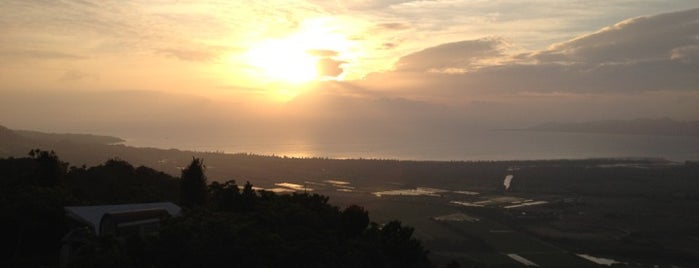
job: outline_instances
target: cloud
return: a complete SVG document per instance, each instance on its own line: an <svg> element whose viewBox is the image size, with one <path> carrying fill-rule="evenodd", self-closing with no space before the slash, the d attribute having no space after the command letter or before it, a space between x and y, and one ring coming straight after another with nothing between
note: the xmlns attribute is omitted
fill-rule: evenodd
<svg viewBox="0 0 699 268"><path fill-rule="evenodd" d="M200 50L178 49L170 48L165 49L160 49L156 50L158 53L184 61L205 62L213 60L218 57L218 53L212 51Z"/></svg>
<svg viewBox="0 0 699 268"><path fill-rule="evenodd" d="M366 0L344 1L313 0L309 2L312 2L325 8L325 9L332 10L344 10L351 9L361 11L370 10L374 10L388 7L392 5L414 1L412 0Z"/></svg>
<svg viewBox="0 0 699 268"><path fill-rule="evenodd" d="M688 63L699 63L699 45L689 45L687 46L679 47L672 49L671 60L677 60Z"/></svg>
<svg viewBox="0 0 699 268"><path fill-rule="evenodd" d="M322 57L334 57L340 54L339 53L339 52L331 50L310 50L306 52L310 54L310 55Z"/></svg>
<svg viewBox="0 0 699 268"><path fill-rule="evenodd" d="M410 29L411 28L410 24L398 22L391 22L387 23L381 23L376 25L376 27L380 30L387 30L391 31L402 30Z"/></svg>
<svg viewBox="0 0 699 268"><path fill-rule="evenodd" d="M254 3L182 1L175 3L103 1L85 5L70 1L0 1L6 14L0 17L4 32L0 46L0 58L8 59L1 74L4 88L31 91L56 87L83 88L97 91L121 88L137 88L218 96L246 103L251 107L237 109L238 104L220 104L213 109L211 103L180 96L167 98L156 94L116 93L91 95L81 92L66 95L58 91L38 98L52 109L31 113L37 96L15 97L0 91L0 119L57 127L79 124L86 129L96 126L117 130L145 126L145 131L156 122L165 122L177 130L181 121L202 122L201 126L238 125L254 134L261 117L253 111L275 112L257 101L270 97L271 88L240 88L237 81L246 81L235 62L219 60L219 56L233 54L230 47L250 47L260 40L284 37L300 28L305 18L336 17L342 22L332 28L357 44L356 57L341 58L334 50L309 51L318 61L319 73L325 76L363 77L368 71L383 70L357 82L335 83L344 87L341 91L317 90L312 93L330 97L311 102L302 102L261 121L268 125L287 124L289 129L305 129L297 124L302 119L286 120L294 111L312 111L314 116L333 117L325 123L329 130L341 126L363 130L397 125L418 129L442 119L444 127L467 120L492 120L497 117L513 121L536 118L555 119L614 116L684 116L695 119L699 113L699 77L698 9L635 18L615 23L631 16L697 5L695 0L676 0L669 6L666 1L649 0L637 5L622 1L597 2L548 0L537 2L511 0L495 1L450 0L446 1L404 1L398 0L318 1L318 5L301 2L286 3L259 1ZM100 81L90 84L55 83L57 78L63 81L85 81L92 77L88 70L102 75ZM192 71L191 64L208 63L201 73ZM17 59L45 59L28 65ZM181 61L162 61L165 56ZM355 127L367 120L367 126Z"/></svg>
<svg viewBox="0 0 699 268"><path fill-rule="evenodd" d="M340 53L338 51L321 49L317 49L315 50L311 50L305 51L309 54L318 58L317 61L316 66L319 76L324 77L328 77L332 78L340 76L344 71L343 64L347 62L335 59Z"/></svg>
<svg viewBox="0 0 699 268"><path fill-rule="evenodd" d="M699 41L699 8L647 17L640 17L626 20L591 34L582 36L565 42L553 45L550 49L535 53L531 56L542 62L564 62L573 63L577 62L594 63L624 63L648 60L666 59L671 56L673 50L689 46L696 46Z"/></svg>
<svg viewBox="0 0 699 268"><path fill-rule="evenodd" d="M45 50L15 50L13 51L4 51L0 52L0 58L23 59L51 60L77 60L86 59L89 57L57 51Z"/></svg>
<svg viewBox="0 0 699 268"><path fill-rule="evenodd" d="M381 48L384 49L388 50L393 49L399 46L398 45L397 43L388 42L381 44Z"/></svg>
<svg viewBox="0 0 699 268"><path fill-rule="evenodd" d="M317 65L318 73L320 76L331 77L336 77L342 74L345 71L342 67L343 61L340 61L329 58L323 58L318 60Z"/></svg>
<svg viewBox="0 0 699 268"><path fill-rule="evenodd" d="M60 81L69 82L74 82L86 80L95 80L100 79L98 75L94 73L85 72L77 70L69 70L64 73L59 79Z"/></svg>
<svg viewBox="0 0 699 268"><path fill-rule="evenodd" d="M37 127L54 131L67 131L71 127L75 131L95 133L112 133L117 136L129 132L152 132L165 136L181 131L189 133L200 131L222 122L233 124L247 120L246 116L256 117L254 109L244 108L245 104L228 102L195 96L151 91L128 90L110 91L78 90L51 90L39 91L5 90L0 92L0 122L20 128Z"/></svg>
<svg viewBox="0 0 699 268"><path fill-rule="evenodd" d="M514 126L523 127L545 121L573 121L667 117L696 121L699 109L695 102L699 99L699 13L699 9L688 10L631 19L539 50L524 52L503 39L495 38L468 40L443 44L406 55L397 62L394 70L371 74L361 81L351 82L353 86L368 92L379 92L388 96L449 107L451 116L444 119L458 127L477 122L493 127ZM444 115L433 113L435 119ZM415 109L430 109L414 105ZM414 124L427 125L423 122Z"/></svg>
<svg viewBox="0 0 699 268"><path fill-rule="evenodd" d="M374 74L357 84L370 88L392 90L412 97L439 98L450 101L496 94L517 94L529 92L621 93L669 90L680 91L699 91L699 64L696 60L699 48L699 9L689 10L636 18L624 21L596 32L553 45L544 50L521 54L508 51L508 43L499 38L491 38L448 43L430 48L405 56L399 60L394 71Z"/></svg>
<svg viewBox="0 0 699 268"><path fill-rule="evenodd" d="M401 58L396 65L396 69L402 71L426 71L434 69L465 68L472 66L480 60L487 59L491 59L503 55L503 51L506 46L506 42L499 38L485 38L477 40L469 40L444 44L434 47L428 48Z"/></svg>

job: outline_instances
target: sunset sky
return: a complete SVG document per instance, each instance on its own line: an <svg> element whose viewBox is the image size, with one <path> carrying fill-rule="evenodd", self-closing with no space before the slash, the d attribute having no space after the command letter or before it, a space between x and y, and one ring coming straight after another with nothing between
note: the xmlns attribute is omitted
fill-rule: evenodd
<svg viewBox="0 0 699 268"><path fill-rule="evenodd" d="M699 120L699 4L694 0L656 1L451 0L415 1L71 1L7 0L0 2L0 125L17 128L64 132L84 132L123 135L165 132L185 126L206 127L223 131L246 129L284 129L298 126L332 128L339 122L359 127L386 126L385 121L401 127L458 126L522 126L549 121L571 121L668 117L680 120Z"/></svg>

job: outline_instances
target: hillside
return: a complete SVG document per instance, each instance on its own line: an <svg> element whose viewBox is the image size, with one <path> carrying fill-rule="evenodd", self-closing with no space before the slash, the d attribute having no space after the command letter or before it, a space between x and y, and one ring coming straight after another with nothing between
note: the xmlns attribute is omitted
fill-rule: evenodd
<svg viewBox="0 0 699 268"><path fill-rule="evenodd" d="M243 154L208 153L62 141L41 143L22 136L10 130L4 130L3 138L17 143L0 143L1 148L48 146L41 148L57 151L62 160L71 162L64 185L69 187L69 196L94 203L129 202L170 199L177 195L175 179L194 157L203 159L209 183L214 182L212 190L234 189L228 181L253 182L258 190L283 193L312 193L331 197L333 205L344 207L357 204L371 211L373 220L384 224L394 219L415 227L415 234L431 252L430 257L437 266L443 266L454 259L466 267L518 267L517 261L507 254L516 254L544 267L560 267L573 264L577 267L588 267L593 263L573 253L579 253L631 263L641 263L640 267L650 267L654 264L683 267L699 261L697 214L687 212L699 209L698 181L699 167L696 162L679 163L649 158L455 162L352 159L292 158ZM36 167L32 160L25 157L29 149L20 148L13 152L15 164L0 167L1 171L16 174L33 174L16 171L18 167ZM28 203L37 209L43 206L52 207L61 203L50 192L41 192L40 198ZM510 178L510 187L506 190L503 185L504 178ZM239 236L236 230L228 230L230 235ZM228 220L219 218L214 223L220 223ZM87 162L89 167L80 167Z"/></svg>
<svg viewBox="0 0 699 268"><path fill-rule="evenodd" d="M0 267L58 267L59 263L68 267L227 267L231 266L254 267L431 267L427 252L413 236L413 228L392 220L381 226L370 221L369 212L359 206L338 207L330 204L328 197L317 194L292 194L278 195L272 192L254 190L249 181L241 190L235 182L204 184L201 189L204 198L197 203L187 203L186 171L179 179L143 166L135 167L125 161L113 160L91 168L70 168L54 154L46 151L33 151L31 157L0 159L0 234L3 238L0 244L6 251L0 252ZM184 208L183 214L162 220L155 235L147 235L131 232L126 226L114 235L97 235L84 229L82 224L68 217L63 210L63 206L140 203L158 201L174 201ZM71 240L70 248L74 249L69 258L58 258L65 246L61 237L72 231L88 233L79 241ZM201 166L198 161L193 161L186 170ZM206 174L198 173L205 180Z"/></svg>

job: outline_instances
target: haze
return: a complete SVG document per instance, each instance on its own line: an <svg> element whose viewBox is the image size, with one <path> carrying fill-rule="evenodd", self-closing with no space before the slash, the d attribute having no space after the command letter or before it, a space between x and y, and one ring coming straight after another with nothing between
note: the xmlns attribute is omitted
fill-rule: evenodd
<svg viewBox="0 0 699 268"><path fill-rule="evenodd" d="M475 129L524 127L551 121L570 122L613 119L666 118L688 121L699 120L699 7L696 1L355 1L111 1L8 1L0 2L0 124L16 129L103 134L137 138L169 137L204 140L218 136L241 137L249 136L290 137L328 136L338 140L358 136L386 136L410 133L460 132Z"/></svg>

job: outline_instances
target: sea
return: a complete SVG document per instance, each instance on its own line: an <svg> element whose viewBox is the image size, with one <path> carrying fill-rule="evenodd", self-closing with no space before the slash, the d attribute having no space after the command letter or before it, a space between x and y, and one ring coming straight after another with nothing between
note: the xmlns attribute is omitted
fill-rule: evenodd
<svg viewBox="0 0 699 268"><path fill-rule="evenodd" d="M339 138L335 136L313 136L276 134L243 136L232 134L228 135L224 134L192 137L181 136L153 137L127 137L125 144L130 146L201 151L206 152L241 153L295 157L313 157L347 159L380 159L448 161L507 160L574 159L597 158L661 158L677 162L690 161L699 161L699 136L668 136L584 133L496 130L484 130L434 135L418 135L407 133L403 135L377 136L360 136Z"/></svg>

